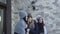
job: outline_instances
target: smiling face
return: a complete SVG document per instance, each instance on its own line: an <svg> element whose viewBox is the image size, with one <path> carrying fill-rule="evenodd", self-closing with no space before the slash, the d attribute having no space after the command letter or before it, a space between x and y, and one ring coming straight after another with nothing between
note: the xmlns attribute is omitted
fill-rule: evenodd
<svg viewBox="0 0 60 34"><path fill-rule="evenodd" d="M39 23L42 23L43 19L41 18L39 18Z"/></svg>
<svg viewBox="0 0 60 34"><path fill-rule="evenodd" d="M32 18L30 16L28 19L29 24L32 20Z"/></svg>

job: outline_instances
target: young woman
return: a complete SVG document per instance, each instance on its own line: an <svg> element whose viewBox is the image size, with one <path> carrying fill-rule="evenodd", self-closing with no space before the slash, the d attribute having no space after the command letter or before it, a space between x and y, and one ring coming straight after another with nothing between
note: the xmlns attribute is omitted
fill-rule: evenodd
<svg viewBox="0 0 60 34"><path fill-rule="evenodd" d="M47 34L47 31L45 25L43 21L43 19L40 15L37 19L38 23L37 22L38 26L39 32L38 34Z"/></svg>
<svg viewBox="0 0 60 34"><path fill-rule="evenodd" d="M28 30L29 34L38 34L38 26L35 20L36 19L33 19L31 14L28 14L28 18L27 21L28 27L27 32Z"/></svg>
<svg viewBox="0 0 60 34"><path fill-rule="evenodd" d="M15 27L14 34L25 34L26 22L26 18L27 14L24 10L24 12L22 11L21 10L19 14L20 18L19 23L17 23Z"/></svg>
<svg viewBox="0 0 60 34"><path fill-rule="evenodd" d="M30 29L29 33L32 34L38 34L38 26L35 20L33 19L32 18L32 23L30 25Z"/></svg>
<svg viewBox="0 0 60 34"><path fill-rule="evenodd" d="M26 27L25 32L26 30L26 34L29 34L30 28L29 27L32 19L32 15L30 14L28 14L27 18L26 21L27 19Z"/></svg>

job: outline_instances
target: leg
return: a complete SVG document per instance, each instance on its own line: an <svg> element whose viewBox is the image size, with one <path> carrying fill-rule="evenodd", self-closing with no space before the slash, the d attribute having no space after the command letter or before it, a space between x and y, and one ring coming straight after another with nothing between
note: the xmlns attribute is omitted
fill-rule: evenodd
<svg viewBox="0 0 60 34"><path fill-rule="evenodd" d="M19 34L15 32L14 32L14 34Z"/></svg>

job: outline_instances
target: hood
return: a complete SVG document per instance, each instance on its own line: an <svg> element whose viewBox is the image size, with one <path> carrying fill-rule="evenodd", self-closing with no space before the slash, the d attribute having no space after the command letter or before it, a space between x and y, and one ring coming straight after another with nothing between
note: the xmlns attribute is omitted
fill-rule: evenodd
<svg viewBox="0 0 60 34"><path fill-rule="evenodd" d="M20 18L22 18L23 19L26 15L27 17L27 15L26 11L21 10L19 13Z"/></svg>
<svg viewBox="0 0 60 34"><path fill-rule="evenodd" d="M35 18L37 19L42 18L42 17L43 16L39 15Z"/></svg>

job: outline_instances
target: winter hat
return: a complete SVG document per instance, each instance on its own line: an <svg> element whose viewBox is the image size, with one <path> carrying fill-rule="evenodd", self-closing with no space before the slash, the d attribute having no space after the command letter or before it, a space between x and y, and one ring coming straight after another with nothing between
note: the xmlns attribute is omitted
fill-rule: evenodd
<svg viewBox="0 0 60 34"><path fill-rule="evenodd" d="M38 20L39 18L43 18L41 17L43 16L39 15L35 18Z"/></svg>
<svg viewBox="0 0 60 34"><path fill-rule="evenodd" d="M27 15L26 11L21 10L19 13L20 18L24 18L26 15L27 17Z"/></svg>

